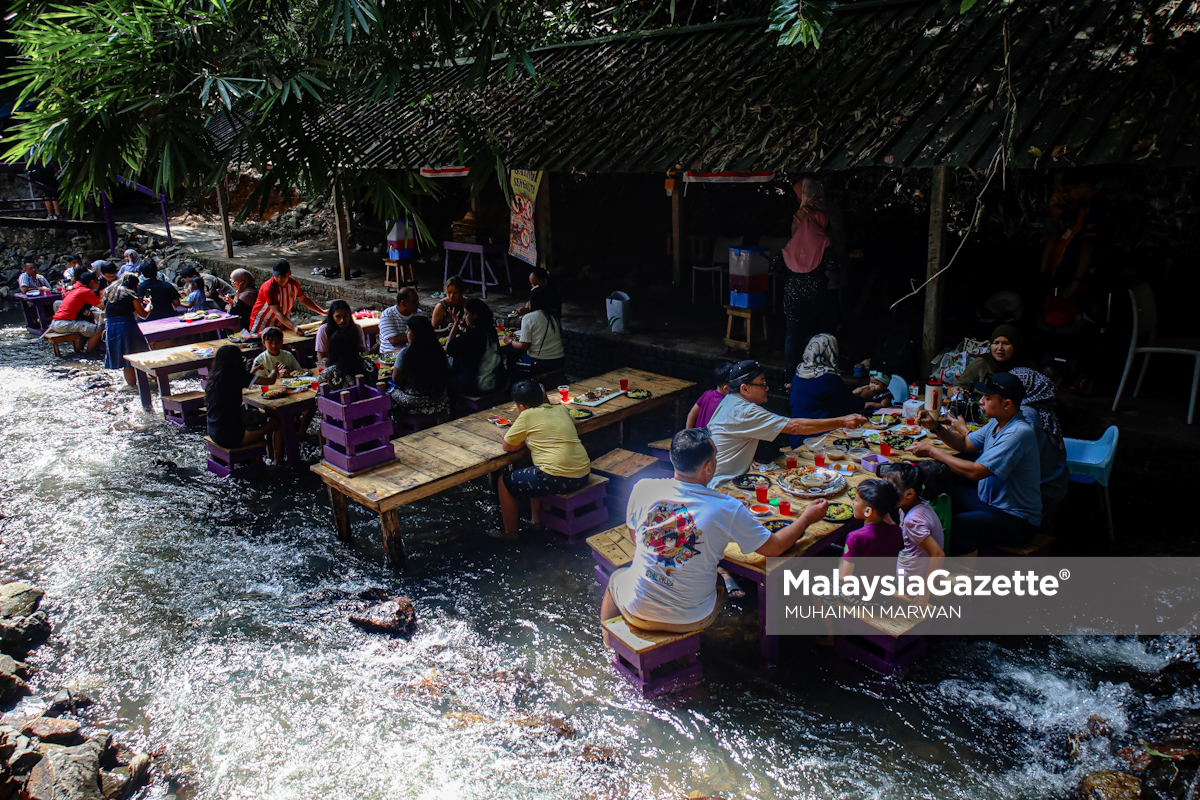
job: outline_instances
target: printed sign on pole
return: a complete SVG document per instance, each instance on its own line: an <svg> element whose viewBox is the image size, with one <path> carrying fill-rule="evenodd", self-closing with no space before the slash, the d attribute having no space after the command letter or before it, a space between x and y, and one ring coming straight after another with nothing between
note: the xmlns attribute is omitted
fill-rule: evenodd
<svg viewBox="0 0 1200 800"><path fill-rule="evenodd" d="M536 197L543 175L543 171L511 170L510 180L513 191L511 210L510 245L509 254L521 259L532 265L537 264L537 245L534 218Z"/></svg>

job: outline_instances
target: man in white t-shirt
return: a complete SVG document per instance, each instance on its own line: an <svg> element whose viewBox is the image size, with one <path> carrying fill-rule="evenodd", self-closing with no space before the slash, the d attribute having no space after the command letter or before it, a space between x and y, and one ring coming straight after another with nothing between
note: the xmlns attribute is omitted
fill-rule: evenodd
<svg viewBox="0 0 1200 800"><path fill-rule="evenodd" d="M403 287L397 292L395 305L389 307L381 313L379 328L379 351L381 355L397 351L407 344L408 319L420 314L418 293L410 287Z"/></svg>
<svg viewBox="0 0 1200 800"><path fill-rule="evenodd" d="M707 488L717 467L716 449L706 428L680 430L672 440L671 461L675 471L673 479L643 479L634 486L627 508L627 525L636 548L631 566L613 572L602 606L602 620L623 616L630 625L645 630L686 632L704 629L712 624L724 603L726 593L718 578L717 567L729 542L735 542L744 553L756 552L769 557L782 555L802 536L808 526L824 518L827 503L823 499L812 502L796 521L773 533L752 516L741 501Z"/></svg>
<svg viewBox="0 0 1200 800"><path fill-rule="evenodd" d="M866 423L867 419L858 413L836 418L817 420L785 417L769 411L762 407L768 399L768 387L763 369L756 361L748 360L737 363L731 371L728 394L723 398L708 425L717 449L717 469L710 485L715 487L723 481L745 473L750 469L758 443L762 441L772 441L782 434L815 434L841 427L852 429Z"/></svg>

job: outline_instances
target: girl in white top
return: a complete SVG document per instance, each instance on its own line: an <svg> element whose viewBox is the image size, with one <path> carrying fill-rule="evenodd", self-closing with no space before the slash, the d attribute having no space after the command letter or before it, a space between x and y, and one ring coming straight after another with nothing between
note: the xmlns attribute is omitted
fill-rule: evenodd
<svg viewBox="0 0 1200 800"><path fill-rule="evenodd" d="M525 352L541 366L555 366L543 362L554 362L562 360L565 354L561 336L561 321L554 313L548 292L534 291L531 295L530 301L531 311L523 316L520 331L520 341L507 341L515 350Z"/></svg>

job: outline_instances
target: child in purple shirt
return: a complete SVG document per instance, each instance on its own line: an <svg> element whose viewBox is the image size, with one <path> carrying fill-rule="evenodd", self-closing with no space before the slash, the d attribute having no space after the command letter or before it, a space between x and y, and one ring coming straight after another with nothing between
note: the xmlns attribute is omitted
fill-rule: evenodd
<svg viewBox="0 0 1200 800"><path fill-rule="evenodd" d="M854 558L884 558L892 560L887 569L872 568L861 570L873 574L894 574L896 558L904 548L904 538L901 528L893 522L891 516L898 507L899 495L896 489L891 483L881 480L869 480L859 484L853 506L855 519L864 520L864 525L847 536L840 572L842 576L853 574L856 566Z"/></svg>
<svg viewBox="0 0 1200 800"><path fill-rule="evenodd" d="M733 364L728 362L717 367L714 372L716 387L703 393L689 413L686 426L688 428L706 427L714 414L721 401L728 392L729 375Z"/></svg>

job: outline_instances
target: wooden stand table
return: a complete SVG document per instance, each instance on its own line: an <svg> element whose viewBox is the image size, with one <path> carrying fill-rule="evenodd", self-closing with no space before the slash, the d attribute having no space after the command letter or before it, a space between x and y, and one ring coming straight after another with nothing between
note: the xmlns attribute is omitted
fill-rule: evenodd
<svg viewBox="0 0 1200 800"><path fill-rule="evenodd" d="M449 279L450 257L451 251L464 253L457 275L466 283L480 286L483 298L486 299L488 286L499 286L500 282L493 267L494 256L502 257L507 277L509 291L513 291L513 285L507 245L470 244L446 241L442 244L446 252L445 259L444 281ZM472 261L477 264L479 271L479 279L472 278Z"/></svg>
<svg viewBox="0 0 1200 800"><path fill-rule="evenodd" d="M310 389L294 392L284 397L269 399L263 396L259 387L252 387L243 390L244 404L258 408L279 419L281 426L285 457L288 463L298 466L302 463L299 442L304 432L298 430L297 425L300 416L315 409L316 405L316 392Z"/></svg>
<svg viewBox="0 0 1200 800"><path fill-rule="evenodd" d="M348 504L351 499L379 515L388 562L394 570L404 568L404 555L398 511L399 507L501 469L525 457L527 451L505 452L502 446L506 430L487 421L491 415L515 419L516 407L509 403L392 440L397 459L351 477L323 463L310 468L327 484L339 540L351 541ZM575 423L581 435L673 403L677 417L684 394L695 384L635 369L621 369L572 384L572 395L600 386L617 388L620 378L629 378L631 389L648 389L653 396L640 401L621 396L590 409L594 416Z"/></svg>
<svg viewBox="0 0 1200 800"><path fill-rule="evenodd" d="M219 314L219 318L190 321L185 321L178 316L138 322L138 327L148 343L176 339L190 335L226 330L236 331L240 325L238 316L216 311L208 313Z"/></svg>

